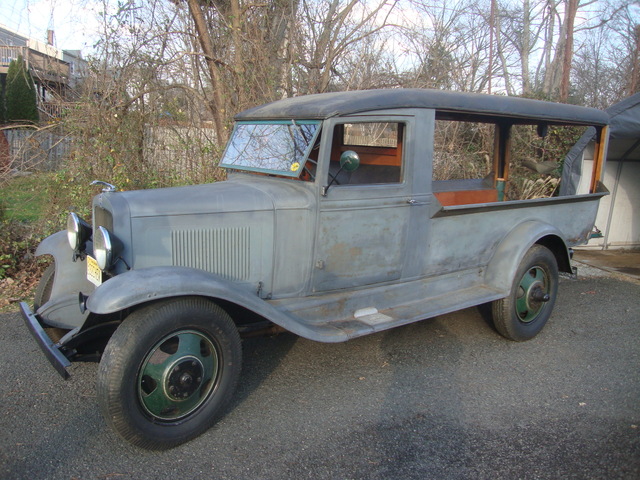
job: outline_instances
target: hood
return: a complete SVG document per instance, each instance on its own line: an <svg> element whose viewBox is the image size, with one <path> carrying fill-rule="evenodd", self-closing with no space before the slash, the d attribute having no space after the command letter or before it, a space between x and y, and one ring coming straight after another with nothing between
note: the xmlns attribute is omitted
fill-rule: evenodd
<svg viewBox="0 0 640 480"><path fill-rule="evenodd" d="M281 208L309 208L312 201L312 193L301 182L250 175L234 175L230 180L216 183L191 186L120 192L103 194L112 204L117 202L116 197L125 202L128 207L131 218L162 216L210 214L220 212L247 212L270 211Z"/></svg>
<svg viewBox="0 0 640 480"><path fill-rule="evenodd" d="M118 193L129 207L131 218L162 216L170 216L187 214L192 215L204 214L223 211L227 212L273 210L273 203L270 197L259 190L243 185L236 185L225 182L183 187L122 192Z"/></svg>

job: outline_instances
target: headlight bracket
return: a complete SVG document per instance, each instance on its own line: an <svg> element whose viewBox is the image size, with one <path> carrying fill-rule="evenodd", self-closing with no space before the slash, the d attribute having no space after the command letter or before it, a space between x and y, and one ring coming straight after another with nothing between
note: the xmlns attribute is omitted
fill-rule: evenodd
<svg viewBox="0 0 640 480"><path fill-rule="evenodd" d="M83 261L86 257L86 243L92 239L92 226L74 212L70 212L67 221L67 236L69 244L73 251L73 255L72 259L75 263L79 257Z"/></svg>

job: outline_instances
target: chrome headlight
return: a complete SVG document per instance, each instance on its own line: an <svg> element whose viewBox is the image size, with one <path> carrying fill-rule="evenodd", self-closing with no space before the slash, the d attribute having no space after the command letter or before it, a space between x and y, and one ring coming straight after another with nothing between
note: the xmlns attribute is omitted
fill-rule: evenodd
<svg viewBox="0 0 640 480"><path fill-rule="evenodd" d="M119 253L120 242L112 236L106 228L100 225L95 232L93 242L93 252L99 267L103 270L107 270L112 266L114 259Z"/></svg>
<svg viewBox="0 0 640 480"><path fill-rule="evenodd" d="M70 247L76 252L84 251L86 246L86 242L91 238L92 230L89 224L75 213L71 212L68 217L67 224L67 236Z"/></svg>

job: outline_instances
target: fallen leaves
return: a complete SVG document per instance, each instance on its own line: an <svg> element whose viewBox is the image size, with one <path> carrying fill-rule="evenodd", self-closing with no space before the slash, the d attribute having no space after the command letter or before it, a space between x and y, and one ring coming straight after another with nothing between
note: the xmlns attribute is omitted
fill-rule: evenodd
<svg viewBox="0 0 640 480"><path fill-rule="evenodd" d="M12 277L8 277L0 280L0 310L6 310L13 304L21 301L30 300L46 265L38 262L35 259L27 262L22 262L21 267Z"/></svg>

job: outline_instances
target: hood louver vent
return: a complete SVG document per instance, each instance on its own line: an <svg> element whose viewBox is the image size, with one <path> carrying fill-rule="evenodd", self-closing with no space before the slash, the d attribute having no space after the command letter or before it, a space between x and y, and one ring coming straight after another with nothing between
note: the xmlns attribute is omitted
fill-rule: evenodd
<svg viewBox="0 0 640 480"><path fill-rule="evenodd" d="M250 275L250 231L249 227L210 230L185 230L172 232L172 257L173 265L195 268L218 274L228 279L237 281L248 280Z"/></svg>

